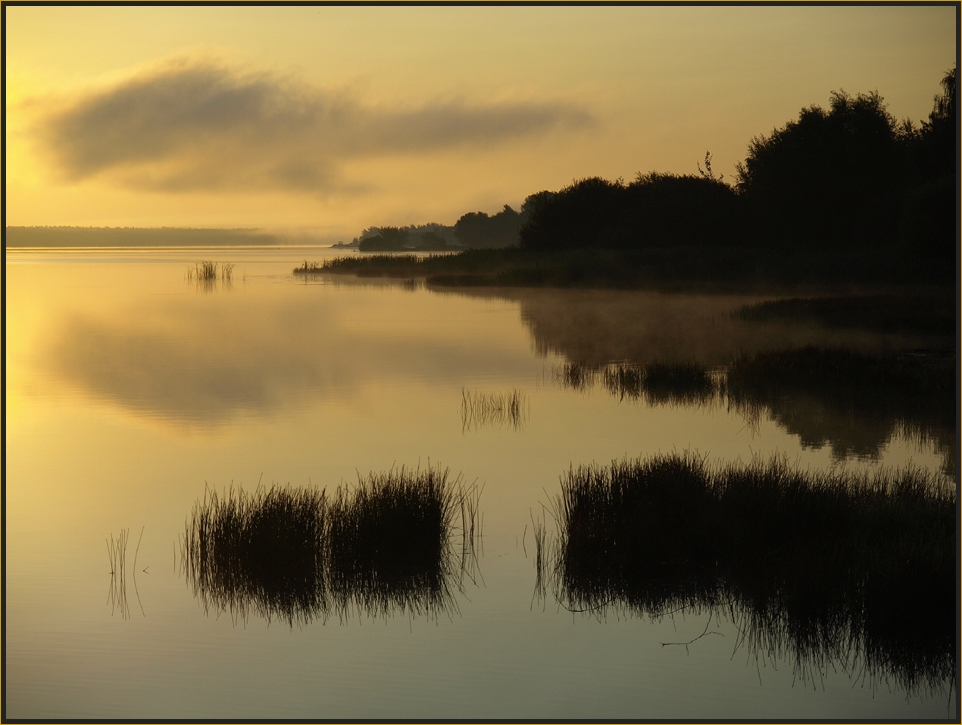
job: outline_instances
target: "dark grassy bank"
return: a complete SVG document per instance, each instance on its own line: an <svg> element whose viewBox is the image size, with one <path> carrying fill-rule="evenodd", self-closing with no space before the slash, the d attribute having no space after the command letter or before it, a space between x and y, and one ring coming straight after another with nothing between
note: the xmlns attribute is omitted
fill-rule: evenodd
<svg viewBox="0 0 962 725"><path fill-rule="evenodd" d="M883 333L926 334L954 337L958 329L957 311L958 301L954 294L906 294L902 295L886 294L837 297L797 298L770 301L745 307L735 311L732 316L736 319L758 322L784 321L794 323L812 323L832 328L852 329Z"/></svg>
<svg viewBox="0 0 962 725"><path fill-rule="evenodd" d="M557 534L538 538L539 579L568 609L598 613L625 611L656 617L679 611L709 611L732 617L742 632L745 645L762 658L785 654L794 659L797 673L803 676L834 666L870 674L874 681L891 679L909 690L942 686L956 669L956 495L948 481L916 470L888 471L871 476L834 471L813 473L796 470L779 460L713 468L688 453L574 469L563 477L555 509Z"/></svg>
<svg viewBox="0 0 962 725"><path fill-rule="evenodd" d="M182 562L187 579L206 608L244 619L251 613L300 625L335 614L343 618L353 615L386 616L393 613L435 614L457 608L453 595L461 585L460 575L473 553L479 491L463 486L459 478L449 482L447 470L431 469L411 471L403 468L360 478L355 488L340 487L331 498L323 491L311 489L257 489L253 494L234 489L221 496L209 489L189 517L182 543Z"/></svg>
<svg viewBox="0 0 962 725"><path fill-rule="evenodd" d="M353 274L365 277L424 278L430 285L454 287L481 287L486 286L679 290L704 289L723 291L754 290L783 290L860 285L887 287L921 286L952 287L955 281L954 268L899 253L787 249L674 247L627 250L605 249L577 249L543 252L515 248L466 251L451 255L345 257L320 263L305 262L294 274Z"/></svg>

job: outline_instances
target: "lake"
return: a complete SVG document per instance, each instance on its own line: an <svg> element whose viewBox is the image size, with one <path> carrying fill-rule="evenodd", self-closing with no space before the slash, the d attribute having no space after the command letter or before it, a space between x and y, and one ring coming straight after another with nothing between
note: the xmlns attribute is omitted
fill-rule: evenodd
<svg viewBox="0 0 962 725"><path fill-rule="evenodd" d="M954 341L796 324L739 322L730 312L771 297L532 289L433 289L417 282L293 275L294 266L342 253L328 248L27 249L6 251L6 717L11 718L598 719L946 719L956 714L958 694L949 676L913 686L842 648L800 655L791 638L762 646L746 636L736 612L694 607L652 617L626 606L576 613L537 582L535 531L538 521L550 528L561 477L574 467L683 451L720 463L781 456L802 470L867 470L910 465L952 475L952 428L841 411L823 398L759 398L739 406L720 392L699 396L640 394L605 382L605 366L695 362L717 377L737 355L815 345L872 353L954 350ZM251 608L206 605L184 571L184 527L206 494L265 488L334 490L400 467L445 469L479 491L475 555L444 607L367 609L361 604L292 621ZM199 281L187 272L203 259L234 264L230 280ZM115 555L124 531L128 542L121 581Z"/></svg>

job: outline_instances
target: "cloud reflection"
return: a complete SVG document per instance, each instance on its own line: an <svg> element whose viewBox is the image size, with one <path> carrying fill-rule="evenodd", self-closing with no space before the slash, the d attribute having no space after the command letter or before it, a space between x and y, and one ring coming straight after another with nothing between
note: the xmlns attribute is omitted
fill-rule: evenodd
<svg viewBox="0 0 962 725"><path fill-rule="evenodd" d="M394 300L393 309L413 324L393 317L380 299L384 291L370 290L367 296L329 294L276 298L243 295L191 297L117 310L111 315L76 314L56 327L43 355L42 367L54 378L83 393L134 412L187 425L221 425L243 415L268 416L322 399L350 399L366 385L389 380L457 383L466 377L486 374L529 375L532 363L526 350L513 350L487 335L446 327L447 316L430 317L413 296Z"/></svg>

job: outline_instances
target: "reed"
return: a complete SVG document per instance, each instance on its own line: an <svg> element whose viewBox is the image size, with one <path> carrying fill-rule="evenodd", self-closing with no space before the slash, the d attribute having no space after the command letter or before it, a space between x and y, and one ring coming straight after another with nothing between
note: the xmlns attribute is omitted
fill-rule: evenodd
<svg viewBox="0 0 962 725"><path fill-rule="evenodd" d="M530 406L526 393L522 390L514 389L509 392L497 393L488 393L477 391L472 391L462 388L462 401L461 405L462 431L477 430L486 425L507 426L515 430L522 430L530 414Z"/></svg>
<svg viewBox="0 0 962 725"><path fill-rule="evenodd" d="M182 569L205 610L226 611L245 621L251 613L300 625L335 614L343 619L357 613L376 617L406 611L415 614L433 614L457 609L454 593L461 587L461 572L469 570L474 553L475 527L480 491L474 486L465 486L459 477L449 482L446 468L409 469L401 468L360 478L355 487L340 486L330 497L323 489L258 488L252 493L231 489L220 495L208 489L188 519L182 541Z"/></svg>
<svg viewBox="0 0 962 725"><path fill-rule="evenodd" d="M305 260L302 266L298 267L293 270L293 274L298 275L310 275L319 274L325 271L324 263L312 262Z"/></svg>
<svg viewBox="0 0 962 725"><path fill-rule="evenodd" d="M792 467L783 458L713 467L688 452L572 469L563 477L554 508L558 531L541 545L539 578L548 581L562 606L602 616L612 610L660 617L675 611L728 613L744 635L740 643L758 656L784 654L794 658L799 676L858 661L874 679L893 679L908 690L942 685L955 669L955 612L956 492L947 479L913 468L862 473L840 470L808 472Z"/></svg>
<svg viewBox="0 0 962 725"><path fill-rule="evenodd" d="M108 593L108 601L111 606L112 615L119 611L122 619L130 619L130 609L127 597L126 566L126 553L129 535L129 529L122 529L116 539L112 533L106 541L111 578Z"/></svg>
<svg viewBox="0 0 962 725"><path fill-rule="evenodd" d="M207 609L227 610L245 619L251 610L268 619L278 617L291 623L309 621L326 607L326 591L324 585L324 530L328 508L325 493L309 489L259 488L252 493L231 489L220 495L208 488L188 520L182 544L184 568L195 593Z"/></svg>
<svg viewBox="0 0 962 725"><path fill-rule="evenodd" d="M187 280L211 285L216 282L219 278L224 282L231 282L233 271L236 265L228 262L219 267L217 262L211 261L202 261L187 269L186 276Z"/></svg>

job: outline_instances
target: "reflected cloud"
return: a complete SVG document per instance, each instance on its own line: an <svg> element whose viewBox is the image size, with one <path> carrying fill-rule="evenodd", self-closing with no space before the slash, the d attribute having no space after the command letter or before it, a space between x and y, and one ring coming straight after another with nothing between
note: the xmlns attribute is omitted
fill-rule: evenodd
<svg viewBox="0 0 962 725"><path fill-rule="evenodd" d="M272 188L310 192L345 189L339 166L350 158L428 153L459 147L482 147L550 131L589 128L594 118L578 105L560 102L493 102L479 105L455 100L439 101L411 107L368 106L348 92L326 90L266 72L245 72L208 59L180 58L157 64L114 86L48 108L35 132L57 168L69 182L102 176L113 182L141 189L174 192L233 189Z"/></svg>
<svg viewBox="0 0 962 725"><path fill-rule="evenodd" d="M253 297L249 294L195 295L126 308L102 315L76 314L59 322L37 362L44 373L68 387L135 413L190 426L221 425L243 415L268 416L322 399L350 399L368 384L384 380L454 382L482 374L524 375L532 369L526 351L508 351L492 336L453 327L419 305L425 295L374 289L356 296L331 293ZM382 299L385 294L392 295L393 304Z"/></svg>

